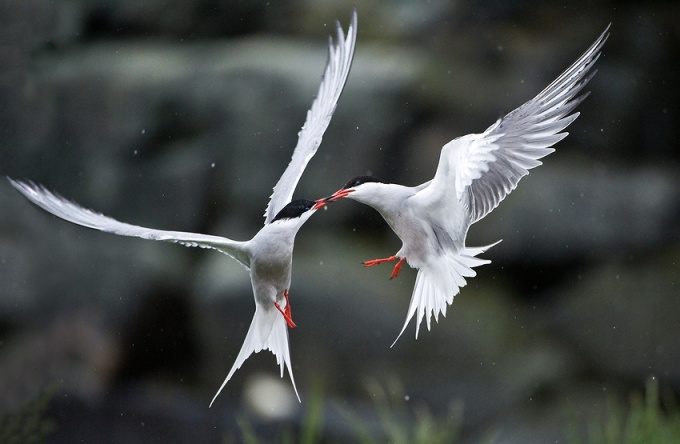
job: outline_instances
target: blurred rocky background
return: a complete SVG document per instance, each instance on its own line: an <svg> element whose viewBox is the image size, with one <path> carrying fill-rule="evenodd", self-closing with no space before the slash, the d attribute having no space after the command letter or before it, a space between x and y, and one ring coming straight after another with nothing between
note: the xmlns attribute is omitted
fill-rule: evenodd
<svg viewBox="0 0 680 444"><path fill-rule="evenodd" d="M0 180L0 416L51 392L50 414L55 426L47 442L219 442L242 439L238 421L247 421L260 436L274 436L281 427L296 430L314 392L323 390L324 439L332 443L352 440L348 416L372 423L376 383L391 390L409 412L423 408L444 419L452 404L462 405L462 440L471 443L492 435L497 442L564 442L568 427L580 427L655 375L662 389L680 391L680 209L679 92L680 4L676 2L540 1L432 1L360 2L357 54L348 83L321 147L302 178L295 195L314 199L332 193L354 175L370 173L389 181L415 185L433 176L441 146L458 135L482 131L499 117L533 97L588 47L611 21L611 34L570 135L493 213L470 230L470 246L505 240L482 256L494 262L480 268L438 324L415 340L413 323L394 347L389 347L402 326L415 277L412 269L389 281L390 266L363 269L359 261L394 254L401 244L375 211L353 202L341 202L314 216L298 234L291 297L297 329L290 331L290 348L302 405L295 403L287 375L281 380L272 354L254 354L237 373L210 410L207 405L234 361L255 310L249 278L240 265L217 253L104 234L65 223L35 207ZM337 18L346 30L353 2L174 0L8 0L0 2L0 175L36 181L85 206L129 223L248 239L259 229L271 189L287 164L326 61L326 42Z"/></svg>

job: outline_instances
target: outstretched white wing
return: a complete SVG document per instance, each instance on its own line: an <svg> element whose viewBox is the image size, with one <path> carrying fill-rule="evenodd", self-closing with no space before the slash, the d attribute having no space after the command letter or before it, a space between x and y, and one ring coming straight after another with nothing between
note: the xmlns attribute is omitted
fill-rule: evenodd
<svg viewBox="0 0 680 444"><path fill-rule="evenodd" d="M145 239L178 243L186 246L208 248L217 250L234 258L248 269L250 265L250 261L247 253L244 248L245 242L234 241L222 237L186 232L158 230L124 223L82 207L48 190L42 186L29 182L18 181L8 178L12 186L32 202L52 214L75 224L102 231L120 235L144 238Z"/></svg>
<svg viewBox="0 0 680 444"><path fill-rule="evenodd" d="M285 205L291 201L293 193L306 166L317 150L322 140L323 135L329 124L347 79L351 66L355 47L357 31L357 13L354 7L351 23L345 38L341 25L337 23L337 37L335 42L329 36L329 49L328 60L317 96L307 114L306 120L298 135L298 141L291 160L287 168L275 186L265 213L265 224L270 223L276 215Z"/></svg>
<svg viewBox="0 0 680 444"><path fill-rule="evenodd" d="M600 51L608 36L609 26L584 54L537 96L497 121L482 134L471 134L455 139L444 146L433 186L442 191L451 187L451 176L455 177L455 189L458 200L466 204L473 224L495 208L517 185L520 179L528 174L528 170L543 164L539 159L553 152L552 146L567 136L568 132L561 132L578 117L579 113L573 112L576 106L587 97L588 92L577 95L597 71L589 72L600 55Z"/></svg>

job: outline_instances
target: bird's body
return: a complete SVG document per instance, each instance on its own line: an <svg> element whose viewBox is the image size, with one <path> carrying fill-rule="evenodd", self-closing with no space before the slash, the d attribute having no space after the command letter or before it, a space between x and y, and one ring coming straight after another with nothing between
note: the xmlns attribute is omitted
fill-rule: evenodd
<svg viewBox="0 0 680 444"><path fill-rule="evenodd" d="M214 249L232 257L249 270L256 307L255 313L242 347L230 371L212 400L211 405L234 373L251 354L266 349L270 350L276 357L283 378L284 365L288 370L296 395L300 400L293 377L288 344L288 327L294 327L288 296L291 280L293 247L296 234L301 227L317 209L325 205L325 201L291 200L294 190L307 164L316 152L336 107L337 102L346 82L352 63L356 41L357 15L354 8L346 39L339 22L337 26L337 40L330 39L328 60L317 96L307 114L307 120L298 134L298 141L290 163L275 186L265 213L265 224L249 241L236 241L222 237L188 232L159 230L124 223L82 207L36 184L10 179L10 183L30 201L56 216L76 224L105 232L160 241L173 242L188 246Z"/></svg>
<svg viewBox="0 0 680 444"><path fill-rule="evenodd" d="M246 248L252 260L250 266L256 300L262 304L274 301L279 302L278 296L283 294L283 291L289 289L290 285L292 268L292 257L295 233L288 224L293 221L288 221L267 225L260 230L251 240L246 243ZM277 242L270 241L275 238Z"/></svg>
<svg viewBox="0 0 680 444"><path fill-rule="evenodd" d="M250 275L256 306L256 310L244 342L230 371L213 399L211 405L229 380L251 354L265 349L269 350L275 355L283 378L284 364L287 368L297 396L297 390L291 369L287 327L294 327L288 296L291 282L293 249L295 237L299 229L322 204L304 200L295 200L283 209L294 206L301 214L289 218L275 219L264 227L250 240L240 244L240 250L246 253L249 263Z"/></svg>
<svg viewBox="0 0 680 444"><path fill-rule="evenodd" d="M494 245L472 248L464 244L470 226L491 212L517 185L520 179L528 174L528 170L541 164L540 159L555 150L550 147L568 135L563 130L579 116L573 110L588 95L579 93L595 72L589 73L607 37L607 29L576 62L533 99L501 118L481 134L470 134L454 139L442 148L436 172L432 180L415 187L382 182L370 176L358 176L325 200L331 202L345 197L370 206L378 211L402 242L402 248L393 256L364 262L367 267L385 262L398 261L391 275L396 277L404 260L418 271L414 289L405 323L397 339L401 336L412 317L417 314L416 339L422 319L426 317L429 330L432 314L437 321L439 313L446 315L446 307L466 284L465 278L476 276L473 268L491 262L475 257Z"/></svg>
<svg viewBox="0 0 680 444"><path fill-rule="evenodd" d="M385 262L398 261L392 274L393 279L398 275L401 265L405 260L411 267L419 269L406 321L399 337L410 320L418 311L418 322L416 326L416 339L418 335L420 322L427 312L427 325L430 329L431 314L438 318L439 313L446 314L446 307L453 302L453 298L466 283L464 277L472 277L476 275L472 268L490 262L474 257L494 245L478 248L465 247L465 239L471 223L464 205L456 201L444 201L429 189L429 182L418 187L412 187L376 181L365 181L344 190L353 190L346 197L374 208L378 211L402 242L402 246L396 254L384 259L378 259L364 262L367 267Z"/></svg>
<svg viewBox="0 0 680 444"><path fill-rule="evenodd" d="M270 350L276 357L283 377L284 364L287 368L294 388L297 393L290 363L287 326L294 327L288 296L291 279L293 246L296 234L301 227L323 203L304 200L291 201L282 212L290 207L295 209L293 216L274 220L261 228L253 238L247 241L235 241L224 237L185 232L158 230L124 223L84 208L38 185L10 179L10 183L32 202L49 212L72 223L110 233L153 240L178 243L187 246L213 249L232 257L249 270L256 306L255 314L243 345L230 372L217 393L216 397L234 373L252 353L256 353L264 349Z"/></svg>

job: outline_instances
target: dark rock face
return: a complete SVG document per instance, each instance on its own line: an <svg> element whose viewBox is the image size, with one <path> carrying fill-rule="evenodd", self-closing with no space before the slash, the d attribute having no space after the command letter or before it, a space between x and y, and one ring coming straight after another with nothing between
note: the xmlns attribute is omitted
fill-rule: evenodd
<svg viewBox="0 0 680 444"><path fill-rule="evenodd" d="M375 211L352 202L339 202L314 216L298 234L291 297L298 328L289 334L296 381L305 402L316 378L324 379L328 396L360 406L368 400L361 381L392 375L401 381L411 400L422 400L439 413L454 399L464 401L464 433L473 439L488 429L499 430L504 442L553 441L565 435L560 408L566 398L587 410L606 406L608 392L626 393L652 374L677 391L680 387L678 292L680 253L678 162L678 35L672 18L678 7L661 2L626 6L516 2L509 6L459 2L424 5L398 2L359 8L359 38L355 63L332 123L293 197L315 199L332 193L353 176L366 174L411 185L430 179L436 168L440 147L456 136L485 130L497 117L532 98L579 55L611 21L611 34L570 134L497 209L470 230L471 246L505 240L482 256L494 262L477 270L442 320L414 341L412 324L394 348L389 348L405 316L415 274L406 270L392 282L387 268L362 269L359 261L394 254L400 244ZM60 2L30 0L0 4L0 174L37 181L80 204L123 221L165 229L197 231L246 240L258 230L273 185L287 165L325 63L325 39L336 17L346 26L352 5L321 6L312 2L281 6L242 2L228 9L216 1L134 1ZM238 264L216 253L103 234L70 225L33 207L6 183L0 185L0 413L9 411L56 384L57 442L94 441L98 433L119 434L132 442L191 437L204 442L232 435L243 392L247 406L257 371L278 376L272 356L260 353L239 370L212 411L206 406L234 360L255 308L247 274ZM284 410L278 420L295 422L298 406ZM342 435L342 426L329 420L329 434ZM177 435L168 436L164 424L174 424ZM200 438L188 430L207 429Z"/></svg>

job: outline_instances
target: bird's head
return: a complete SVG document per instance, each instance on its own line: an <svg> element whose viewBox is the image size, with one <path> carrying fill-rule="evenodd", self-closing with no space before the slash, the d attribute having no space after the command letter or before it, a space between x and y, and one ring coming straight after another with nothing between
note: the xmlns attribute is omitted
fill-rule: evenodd
<svg viewBox="0 0 680 444"><path fill-rule="evenodd" d="M327 197L319 200L321 202L329 203L346 197L359 198L365 194L374 193L376 188L384 182L372 176L368 176L364 175L355 177L349 181L339 190Z"/></svg>
<svg viewBox="0 0 680 444"><path fill-rule="evenodd" d="M317 201L303 199L299 199L290 202L279 211L271 222L282 221L286 220L297 221L301 224L305 222L317 209L321 208L327 204L324 198Z"/></svg>

